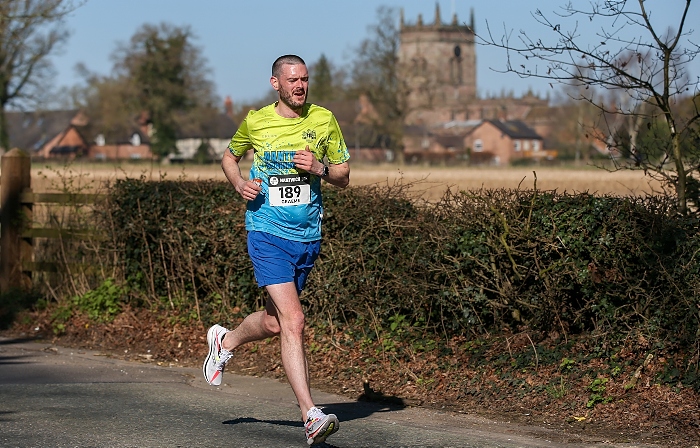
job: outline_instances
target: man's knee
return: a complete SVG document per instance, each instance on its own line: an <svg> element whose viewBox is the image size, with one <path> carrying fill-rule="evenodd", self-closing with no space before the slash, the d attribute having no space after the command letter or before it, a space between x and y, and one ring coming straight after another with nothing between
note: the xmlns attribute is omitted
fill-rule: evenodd
<svg viewBox="0 0 700 448"><path fill-rule="evenodd" d="M299 311L290 314L280 319L281 331L291 334L296 335L302 335L304 330L305 322L305 316L303 311Z"/></svg>

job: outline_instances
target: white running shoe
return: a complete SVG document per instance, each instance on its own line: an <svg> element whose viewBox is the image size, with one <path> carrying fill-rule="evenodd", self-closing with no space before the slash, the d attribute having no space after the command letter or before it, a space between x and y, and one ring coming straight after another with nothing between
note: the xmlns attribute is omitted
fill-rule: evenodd
<svg viewBox="0 0 700 448"><path fill-rule="evenodd" d="M335 414L330 414L327 415L319 409L313 406L307 413L307 420L305 424L305 431L308 445L314 445L322 443L326 440L327 437L336 432L339 428L339 422Z"/></svg>
<svg viewBox="0 0 700 448"><path fill-rule="evenodd" d="M217 324L213 326L208 330L207 339L209 347L209 351L202 368L205 379L210 385L217 386L221 384L224 370L226 363L233 357L233 353L223 348L222 343L224 336L229 330Z"/></svg>

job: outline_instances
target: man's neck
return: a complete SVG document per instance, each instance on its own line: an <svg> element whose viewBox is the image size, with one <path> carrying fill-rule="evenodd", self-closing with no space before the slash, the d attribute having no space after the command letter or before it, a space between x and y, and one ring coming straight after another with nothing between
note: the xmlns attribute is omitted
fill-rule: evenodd
<svg viewBox="0 0 700 448"><path fill-rule="evenodd" d="M304 106L297 108L292 108L280 101L278 101L275 106L275 112L280 116L284 118L298 118L302 116Z"/></svg>

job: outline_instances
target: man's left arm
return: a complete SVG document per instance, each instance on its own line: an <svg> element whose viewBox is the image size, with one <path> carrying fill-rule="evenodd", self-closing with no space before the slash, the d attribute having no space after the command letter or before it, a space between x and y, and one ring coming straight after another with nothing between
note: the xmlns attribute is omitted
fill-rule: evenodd
<svg viewBox="0 0 700 448"><path fill-rule="evenodd" d="M347 187L349 183L349 177L350 171L349 162L345 162L338 164L330 164L328 167L328 176L323 176L325 169L323 162L319 161L306 145L305 150L297 151L294 156L293 161L295 164L296 168L302 169L310 173L317 175L329 183L338 187L343 188Z"/></svg>
<svg viewBox="0 0 700 448"><path fill-rule="evenodd" d="M349 162L346 161L340 164L330 164L328 167L328 176L322 178L327 182L340 188L344 188L349 185L349 181L350 169Z"/></svg>

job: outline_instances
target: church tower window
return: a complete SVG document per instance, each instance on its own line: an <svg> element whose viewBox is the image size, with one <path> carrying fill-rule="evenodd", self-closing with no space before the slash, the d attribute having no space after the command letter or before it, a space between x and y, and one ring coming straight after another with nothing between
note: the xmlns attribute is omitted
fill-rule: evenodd
<svg viewBox="0 0 700 448"><path fill-rule="evenodd" d="M453 51L453 56L450 60L450 70L451 80L453 85L461 85L463 81L462 80L462 59L461 55L462 53L460 45L455 45Z"/></svg>

